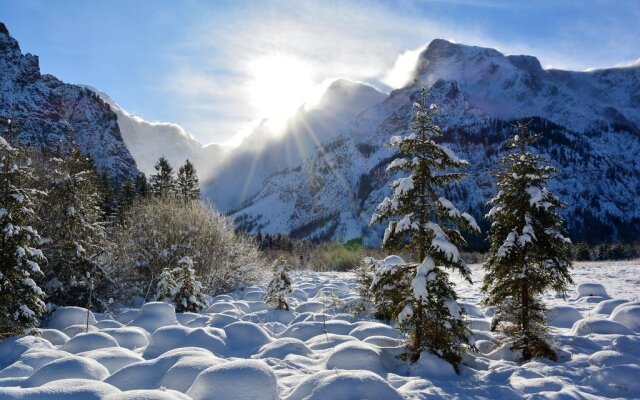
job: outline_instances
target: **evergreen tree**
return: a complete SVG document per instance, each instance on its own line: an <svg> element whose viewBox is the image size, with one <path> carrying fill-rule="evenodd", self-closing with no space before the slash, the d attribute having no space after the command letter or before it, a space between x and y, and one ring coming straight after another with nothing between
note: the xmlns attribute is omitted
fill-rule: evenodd
<svg viewBox="0 0 640 400"><path fill-rule="evenodd" d="M38 233L28 224L36 218L33 209L33 197L40 193L30 187L32 180L30 161L14 139L12 122L8 120L7 139L0 135L0 339L19 334L25 329L35 327L45 308L43 300L44 293L33 279L42 273L39 264L46 261L42 253L37 247L41 241Z"/></svg>
<svg viewBox="0 0 640 400"><path fill-rule="evenodd" d="M271 305L278 310L289 310L289 305L287 301L287 296L292 290L292 282L287 272L291 269L281 258L272 264L273 277L268 285L265 296L265 302Z"/></svg>
<svg viewBox="0 0 640 400"><path fill-rule="evenodd" d="M462 308L458 305L454 286L445 270L458 271L467 281L471 282L471 273L465 262L460 258L456 245L464 245L464 238L456 227L460 225L478 231L478 227L471 215L460 213L450 201L440 195L445 185L459 180L465 175L454 170L467 165L466 161L458 159L450 150L434 142L434 138L443 135L440 129L434 122L434 118L439 109L435 104L426 106L426 96L423 89L421 97L414 105L415 113L412 118L412 133L405 137L396 136L391 139L391 145L397 147L403 156L391 162L386 171L408 171L411 175L395 180L392 185L394 196L385 198L372 218L371 224L391 220L384 234L383 243L384 248L402 248L414 254L419 259L419 264L395 263L381 263L371 286L376 303L386 296L393 296L391 318L397 321L400 329L407 333L409 356L415 360L423 350L428 350L452 363L456 368L461 361L464 348L469 345L470 330L462 318Z"/></svg>
<svg viewBox="0 0 640 400"><path fill-rule="evenodd" d="M101 191L104 180L96 171L93 163L74 148L65 160L55 158L50 161L51 181L47 188L49 201L43 204L41 230L47 238L44 251L49 263L45 278L46 283L44 287L50 303L60 306L69 305L87 307L91 305L104 307L103 302L94 290L94 284L102 283L103 276L96 260L103 250L106 237L101 207L104 203Z"/></svg>
<svg viewBox="0 0 640 400"><path fill-rule="evenodd" d="M198 177L194 165L188 160L186 160L185 164L179 168L176 184L178 195L182 197L185 200L196 200L200 198L200 191Z"/></svg>
<svg viewBox="0 0 640 400"><path fill-rule="evenodd" d="M175 182L173 169L166 158L163 155L157 162L154 167L156 171L156 174L152 175L150 181L150 188L152 193L157 196L166 196L173 193L175 189Z"/></svg>
<svg viewBox="0 0 640 400"><path fill-rule="evenodd" d="M508 154L501 159L496 174L498 193L490 202L493 207L486 216L492 223L490 236L491 246L485 266L486 272L482 288L486 295L485 304L497 307L492 323L492 329L499 329L513 341L512 349L522 351L522 360L526 361L536 357L557 358L547 337L547 330L544 315L545 308L539 296L549 289L565 294L568 286L572 281L569 272L571 265L571 249L570 240L564 236L563 220L557 211L564 204L543 186L555 171L542 156L532 153L527 147L538 138L535 134L528 135L526 125L518 124L519 133L507 141Z"/></svg>
<svg viewBox="0 0 640 400"><path fill-rule="evenodd" d="M158 280L156 292L156 296L158 301L168 302L172 302L174 297L176 293L176 289L177 285L174 278L174 270L170 268L164 268Z"/></svg>
<svg viewBox="0 0 640 400"><path fill-rule="evenodd" d="M142 197L142 198L146 197L149 193L149 189L147 179L144 173L139 173L137 177L135 179L135 184L134 182L136 192L138 197Z"/></svg>
<svg viewBox="0 0 640 400"><path fill-rule="evenodd" d="M184 257L178 261L178 266L174 271L176 286L174 290L173 303L175 304L177 312L199 312L206 304L206 300L202 292L202 283L196 279L195 270L193 266L194 263L190 257Z"/></svg>

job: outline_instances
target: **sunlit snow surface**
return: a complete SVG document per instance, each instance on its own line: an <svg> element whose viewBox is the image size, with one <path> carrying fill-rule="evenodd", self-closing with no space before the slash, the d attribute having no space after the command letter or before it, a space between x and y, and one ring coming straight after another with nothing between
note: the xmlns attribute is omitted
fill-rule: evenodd
<svg viewBox="0 0 640 400"><path fill-rule="evenodd" d="M98 314L89 316L90 331L86 334L87 310L67 307L57 311L40 337L11 338L0 344L0 399L38 399L43 398L106 399L323 399L532 398L569 399L640 398L640 262L577 263L573 275L578 287L571 287L567 299L551 294L544 297L550 309L548 318L560 358L559 362L540 360L518 366L508 348L498 346L498 335L488 333L491 311L481 306L479 288L483 273L479 265L472 265L474 285L455 279L480 352L467 356L461 375L456 375L448 364L425 353L416 364L405 363L396 357L402 352L400 332L372 319L354 317L346 311L358 300L355 276L349 273L294 273L294 291L290 299L292 311L270 311L262 301L265 286L257 286L214 298L211 306L201 314L175 314L171 306L161 303L148 303L140 310L117 310L114 317Z"/></svg>

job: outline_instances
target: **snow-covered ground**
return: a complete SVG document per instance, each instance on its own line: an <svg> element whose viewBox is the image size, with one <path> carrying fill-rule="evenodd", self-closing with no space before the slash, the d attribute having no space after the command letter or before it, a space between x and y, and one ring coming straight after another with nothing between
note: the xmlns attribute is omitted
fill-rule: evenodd
<svg viewBox="0 0 640 400"><path fill-rule="evenodd" d="M214 298L211 306L201 314L175 314L172 306L162 303L149 303L139 310L121 310L111 315L89 315L89 332L85 334L87 319L86 309L64 308L57 311L40 337L11 338L0 344L0 399L38 399L42 398L109 399L326 399L527 398L575 399L618 398L640 398L640 262L636 262L577 263L573 275L578 287L572 287L568 299L549 294L545 299L551 308L548 318L559 353L559 362L540 360L520 365L512 361L514 355L498 344L498 336L488 332L491 312L480 305L479 284L483 275L480 265L472 266L475 283L470 285L458 280L458 289L470 320L479 352L468 356L461 374L457 376L447 363L425 353L416 364L407 364L396 357L402 352L400 332L377 321L355 317L344 311L358 299L355 275L348 273L295 273L291 299L292 311L269 311L263 301L264 286L257 286Z"/></svg>

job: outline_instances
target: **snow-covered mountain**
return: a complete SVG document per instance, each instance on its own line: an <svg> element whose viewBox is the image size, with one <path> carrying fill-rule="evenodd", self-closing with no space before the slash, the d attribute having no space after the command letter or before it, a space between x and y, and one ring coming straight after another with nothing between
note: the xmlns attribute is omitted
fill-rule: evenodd
<svg viewBox="0 0 640 400"><path fill-rule="evenodd" d="M239 206L264 187L265 179L282 170L300 166L303 160L317 153L317 149L335 139L358 114L383 100L387 95L369 85L344 79L339 79L332 82L315 105L302 107L288 121L282 132L274 132L266 120L261 124L236 148L226 153L219 164L210 167L211 176L204 186L204 194L215 203L218 208L226 212Z"/></svg>
<svg viewBox="0 0 640 400"><path fill-rule="evenodd" d="M118 183L136 176L138 172L135 162L124 142L117 121L117 116L103 100L87 88L62 82L53 76L41 74L37 55L22 54L17 41L11 37L5 25L0 22L0 117L12 119L20 140L34 146L44 146L53 150L58 146L65 148L75 143L82 152L91 156L100 170L106 170L111 178Z"/></svg>
<svg viewBox="0 0 640 400"><path fill-rule="evenodd" d="M213 170L221 159L223 151L222 146L213 144L205 146L183 129L180 125L168 122L151 122L142 117L128 112L113 100L109 95L90 86L83 85L97 94L108 104L117 116L117 121L124 141L136 162L139 170L148 176L155 173L154 165L161 156L165 156L173 167L177 168L188 159L195 164L201 179Z"/></svg>
<svg viewBox="0 0 640 400"><path fill-rule="evenodd" d="M535 56L506 56L496 50L463 45L436 39L420 55L411 84L393 92L383 101L360 114L342 131L342 135L312 156L305 159L300 167L284 170L268 179L260 192L244 204L233 216L239 226L254 232L289 232L292 236L344 240L363 237L368 244L379 244L382 226L369 228L367 224L375 207L390 191L389 184L394 177L384 173L384 166L394 155L386 145L391 135L408 134L412 103L422 87L428 88L430 101L441 105L443 110L438 122L446 132L443 141L460 156L470 161L469 178L449 188L447 196L480 219L486 210L484 204L495 193L491 173L502 150L500 144L513 133L510 123L517 118L533 119L532 128L543 133L537 149L547 155L560 170L551 187L568 205L565 212L573 240L590 239L594 241L625 239L637 239L640 235L640 124L640 66L581 72L542 69Z"/></svg>

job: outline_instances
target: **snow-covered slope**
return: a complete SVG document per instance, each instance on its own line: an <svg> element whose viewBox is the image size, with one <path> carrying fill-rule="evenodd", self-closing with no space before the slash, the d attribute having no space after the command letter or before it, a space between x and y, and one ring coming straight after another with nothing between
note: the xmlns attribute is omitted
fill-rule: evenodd
<svg viewBox="0 0 640 400"><path fill-rule="evenodd" d="M77 85L67 84L50 75L41 75L37 56L22 53L17 41L11 37L4 24L0 23L0 116L12 119L18 135L23 142L35 146L44 146L53 150L60 144L63 149L75 143L84 154L90 154L99 170L106 170L115 183L137 176L136 164L123 141L116 115L105 102L88 89Z"/></svg>
<svg viewBox="0 0 640 400"><path fill-rule="evenodd" d="M316 105L302 108L289 120L282 132L276 134L266 121L258 126L238 147L230 151L219 165L212 168L211 178L204 186L204 194L223 211L234 209L261 189L266 178L281 170L299 166L304 159L316 153L317 148L335 139L341 133L349 122L361 112L383 100L386 95L369 85L342 79L338 79L330 84Z"/></svg>
<svg viewBox="0 0 640 400"><path fill-rule="evenodd" d="M167 122L155 122L149 121L140 116L130 113L122 107L106 93L88 85L82 85L100 96L111 108L116 115L119 128L126 146L135 160L139 170L148 176L155 173L154 165L161 156L166 157L171 165L176 169L183 164L187 159L194 163L201 179L204 179L211 170L215 169L224 151L222 146L216 144L204 146L178 124Z"/></svg>
<svg viewBox="0 0 640 400"><path fill-rule="evenodd" d="M638 293L638 261L618 263L578 263L572 273L577 286L569 288L570 299L551 293L542 296L549 309L547 320L554 345L558 350L558 361L536 360L523 364L514 362L518 355L490 328L492 310L483 307L480 286L484 272L480 265L470 265L474 285L452 274L478 351L467 354L459 376L448 363L425 351L415 363L402 360L403 334L395 328L365 315L352 314L359 301L357 279L353 273L323 273L299 272L292 274L293 291L288 297L291 311L272 310L264 301L265 285L254 286L210 299L212 304L200 313L175 313L172 304L149 302L139 309L117 309L105 314L94 314L80 307L59 307L42 329L41 336L10 337L0 344L0 399L103 399L348 400L417 400L437 398L522 399L569 399L638 398L640 394L640 304L632 300Z"/></svg>
<svg viewBox="0 0 640 400"><path fill-rule="evenodd" d="M386 144L392 135L408 134L412 102L423 86L428 89L431 102L441 105L443 110L438 122L446 132L443 142L462 157L470 161L469 178L449 188L447 196L479 218L485 213L484 204L495 193L491 173L502 150L500 145L508 135L514 134L509 124L516 118L534 119L532 128L543 133L537 148L559 168L559 175L550 187L569 205L565 212L573 240L603 240L636 239L640 236L640 157L640 67L621 68L584 72L574 72L542 69L536 58L528 56L505 56L495 50L456 44L437 39L420 55L412 84L393 92L382 102L364 111L343 131L343 135L303 162L302 166L284 171L268 179L263 189L234 214L238 225L254 232L289 232L294 236L347 240L363 236L368 244L378 244L381 238L380 227L369 228L367 224L375 206L389 193L389 184L394 177L384 173L384 165L393 155Z"/></svg>

